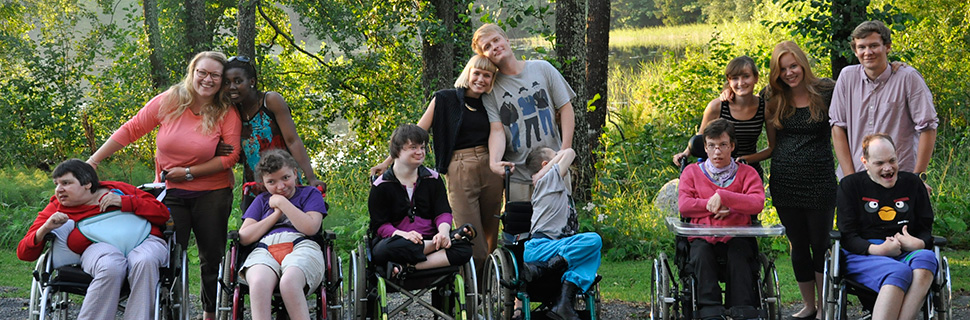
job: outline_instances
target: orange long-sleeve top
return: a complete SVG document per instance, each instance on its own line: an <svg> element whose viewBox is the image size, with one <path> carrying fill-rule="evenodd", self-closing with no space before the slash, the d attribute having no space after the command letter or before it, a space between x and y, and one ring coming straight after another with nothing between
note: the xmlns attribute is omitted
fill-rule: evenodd
<svg viewBox="0 0 970 320"><path fill-rule="evenodd" d="M231 106L223 118L219 120L213 133L205 135L200 132L202 118L187 109L177 118L169 122L163 122L158 112L169 91L166 91L151 99L137 114L114 133L109 139L126 146L158 127L159 129L156 139L156 168L163 170L175 167L188 167L204 163L215 157L216 147L220 140L233 146L234 151L231 155L220 156L223 170L216 173L195 177L192 181L166 182L168 188L196 191L216 190L233 186L234 180L231 168L239 159L241 123L237 109Z"/></svg>

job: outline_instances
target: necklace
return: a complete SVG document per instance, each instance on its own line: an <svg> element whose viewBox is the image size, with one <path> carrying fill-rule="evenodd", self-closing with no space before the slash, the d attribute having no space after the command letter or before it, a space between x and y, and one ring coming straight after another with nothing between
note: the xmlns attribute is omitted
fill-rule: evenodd
<svg viewBox="0 0 970 320"><path fill-rule="evenodd" d="M465 103L465 107L469 110L473 112L477 112L478 109L476 108L471 107L468 103Z"/></svg>

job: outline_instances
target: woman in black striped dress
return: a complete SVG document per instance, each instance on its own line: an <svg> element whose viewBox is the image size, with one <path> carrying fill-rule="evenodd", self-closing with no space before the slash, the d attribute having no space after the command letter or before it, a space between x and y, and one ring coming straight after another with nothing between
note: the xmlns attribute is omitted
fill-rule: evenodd
<svg viewBox="0 0 970 320"><path fill-rule="evenodd" d="M731 60L725 70L724 95L733 99L714 98L706 107L698 133L702 132L708 123L719 118L726 119L735 125L737 141L737 145L731 156L737 161L746 163L754 167L763 179L763 172L759 162L770 157L774 142L774 129L765 123L765 101L755 93L754 88L758 80L758 69L752 58L744 55ZM757 144L764 126L769 145L765 149L757 150ZM689 149L681 153L677 153L673 157L674 164L679 164L680 159L689 155Z"/></svg>

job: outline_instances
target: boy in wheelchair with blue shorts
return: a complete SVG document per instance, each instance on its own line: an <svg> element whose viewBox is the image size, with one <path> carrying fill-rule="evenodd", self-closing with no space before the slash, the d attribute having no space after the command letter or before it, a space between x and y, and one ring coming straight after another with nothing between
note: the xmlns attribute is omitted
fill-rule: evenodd
<svg viewBox="0 0 970 320"><path fill-rule="evenodd" d="M765 198L763 185L760 177L752 167L735 161L730 155L736 144L733 124L722 119L710 122L703 132L707 157L704 161L687 166L680 176L678 203L681 216L691 219L689 223L716 226L749 226L753 218L763 210ZM698 237L687 237L690 245L687 267L696 279L696 289L697 319L722 319L725 312L733 319L759 318L760 314L756 308L759 304L756 277L759 266L757 262L757 243L753 237ZM726 278L727 302L722 304L721 289L718 283L718 257L726 261Z"/></svg>
<svg viewBox="0 0 970 320"><path fill-rule="evenodd" d="M241 244L248 245L258 242L257 247L249 255L242 267L241 274L249 286L252 319L269 319L271 315L271 301L277 284L290 319L310 319L305 293L318 286L324 278L325 262L320 244L307 237L318 234L327 211L324 199L318 189L308 186L297 186L299 164L285 150L275 149L264 152L256 169L257 178L263 182L267 191L258 196L243 215L244 220L239 232Z"/></svg>
<svg viewBox="0 0 970 320"><path fill-rule="evenodd" d="M532 177L535 188L532 197L533 214L531 224L531 239L525 243L523 257L525 264L523 268L523 280L530 282L548 272L564 271L560 296L548 315L560 319L578 319L579 315L573 308L577 293L588 291L595 281L600 264L602 241L599 235L592 232L578 233L578 223L575 209L570 196L569 184L564 180L569 174L568 168L575 157L575 152L570 148L557 151L543 147L530 152L525 164L535 173Z"/></svg>
<svg viewBox="0 0 970 320"><path fill-rule="evenodd" d="M862 162L867 170L844 177L840 182L837 199L838 213L837 224L842 235L843 251L845 255L846 278L857 282L878 293L873 310L872 319L914 319L920 310L938 268L938 262L933 251L932 227L934 215L927 190L919 177L912 173L899 171L894 143L887 134L873 134L864 138Z"/></svg>

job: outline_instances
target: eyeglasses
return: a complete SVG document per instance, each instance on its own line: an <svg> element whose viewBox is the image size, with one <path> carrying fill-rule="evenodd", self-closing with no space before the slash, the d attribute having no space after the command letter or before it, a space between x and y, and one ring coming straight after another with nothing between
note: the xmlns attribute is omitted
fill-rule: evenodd
<svg viewBox="0 0 970 320"><path fill-rule="evenodd" d="M705 145L707 150L715 150L715 149L719 150L723 150L730 146L730 143L725 142L719 143L721 144L708 143Z"/></svg>
<svg viewBox="0 0 970 320"><path fill-rule="evenodd" d="M247 64L251 62L251 60L249 57L245 56L234 56L230 58L229 57L228 63L231 63L235 61L239 61L243 63L247 63Z"/></svg>
<svg viewBox="0 0 970 320"><path fill-rule="evenodd" d="M210 76L213 81L218 81L222 78L222 74L213 72L206 71L201 69L196 69L195 72L196 76L201 80L206 78Z"/></svg>

